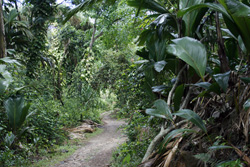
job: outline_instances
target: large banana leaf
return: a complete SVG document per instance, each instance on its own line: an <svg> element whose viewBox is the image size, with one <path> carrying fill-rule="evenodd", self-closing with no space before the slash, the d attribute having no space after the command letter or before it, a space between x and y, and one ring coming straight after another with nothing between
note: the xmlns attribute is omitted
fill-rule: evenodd
<svg viewBox="0 0 250 167"><path fill-rule="evenodd" d="M191 110L187 109L183 109L181 110L176 113L173 114L181 117L190 121L201 129L206 133L207 133L207 130L204 123L203 122L203 121L196 113Z"/></svg>
<svg viewBox="0 0 250 167"><path fill-rule="evenodd" d="M173 40L174 44L169 45L167 51L168 49L168 52L178 57L194 68L198 75L203 78L203 77L205 73L207 62L207 54L206 49L202 43L197 40L187 37L183 37L185 38L181 38Z"/></svg>
<svg viewBox="0 0 250 167"><path fill-rule="evenodd" d="M15 133L22 125L26 119L30 116L29 112L28 112L30 105L24 105L24 98L20 96L18 97L11 97L5 101L4 105L9 121L9 123L13 132Z"/></svg>

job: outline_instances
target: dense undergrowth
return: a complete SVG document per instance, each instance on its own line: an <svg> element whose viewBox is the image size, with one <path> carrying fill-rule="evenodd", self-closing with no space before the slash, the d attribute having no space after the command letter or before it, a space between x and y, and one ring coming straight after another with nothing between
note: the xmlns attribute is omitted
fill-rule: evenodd
<svg viewBox="0 0 250 167"><path fill-rule="evenodd" d="M71 10L63 5L57 6L54 0L31 1L27 0L19 10L16 0L4 2L3 17L4 27L6 46L1 45L0 50L7 50L7 54L1 55L0 64L0 159L1 166L9 166L27 163L26 159L38 154L41 149L49 151L53 146L62 143L67 135L62 128L76 126L84 119L90 119L99 122L99 113L114 108L119 108L118 117L127 117L128 123L125 127L124 132L128 137L127 141L114 152L112 167L124 166L131 167L137 166L170 167L180 166L187 167L209 166L224 167L250 166L249 140L250 88L249 56L250 51L249 20L250 2L246 0L170 0L136 0L102 1L98 0L78 1L70 1L74 4L79 6ZM80 11L85 12L75 14Z"/></svg>

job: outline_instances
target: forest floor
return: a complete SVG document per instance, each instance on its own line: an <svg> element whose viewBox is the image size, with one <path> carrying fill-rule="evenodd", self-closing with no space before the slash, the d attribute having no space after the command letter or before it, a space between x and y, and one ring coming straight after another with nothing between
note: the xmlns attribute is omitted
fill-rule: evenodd
<svg viewBox="0 0 250 167"><path fill-rule="evenodd" d="M85 143L84 146L77 150L73 155L56 165L54 166L57 167L108 167L111 159L112 153L117 147L120 144L126 141L126 137L122 135L120 130L118 128L126 123L122 120L118 120L112 117L110 112L105 112L102 116L103 126L104 132L92 138Z"/></svg>

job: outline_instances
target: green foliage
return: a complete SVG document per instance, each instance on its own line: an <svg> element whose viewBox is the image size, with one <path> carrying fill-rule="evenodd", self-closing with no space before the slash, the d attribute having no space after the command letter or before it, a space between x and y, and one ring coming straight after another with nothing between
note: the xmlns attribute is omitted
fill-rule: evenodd
<svg viewBox="0 0 250 167"><path fill-rule="evenodd" d="M124 129L124 133L128 136L128 141L119 146L117 150L113 153L112 164L113 167L131 167L138 166L140 163L145 153L147 148L150 143L150 140L151 136L154 136L156 132L157 126L155 126L157 121L160 121L157 119L152 122L148 122L148 117L146 117L138 112L135 112L130 124L126 125ZM145 138L149 138L146 141Z"/></svg>
<svg viewBox="0 0 250 167"><path fill-rule="evenodd" d="M160 99L158 101L157 99L154 103L154 107L157 109L147 109L146 112L147 114L158 117L163 118L169 120L173 120L172 114L169 107L165 101Z"/></svg>
<svg viewBox="0 0 250 167"><path fill-rule="evenodd" d="M243 106L245 110L249 109L250 107L250 99L248 99L244 104Z"/></svg>
<svg viewBox="0 0 250 167"><path fill-rule="evenodd" d="M194 68L199 76L203 78L203 77L205 73L207 61L207 54L206 49L203 44L196 40L188 37L183 37L185 38L176 39L172 41L176 44L173 44L169 45L168 50L168 52L175 55L179 58L181 59Z"/></svg>
<svg viewBox="0 0 250 167"><path fill-rule="evenodd" d="M202 119L194 112L191 110L187 109L183 109L181 110L176 113L173 114L181 117L190 121L197 126L206 133L207 133L207 130L205 124L204 124Z"/></svg>
<svg viewBox="0 0 250 167"><path fill-rule="evenodd" d="M184 85L181 85L177 87L175 91L174 100L173 98L174 106L174 110L177 111L179 110L181 103L182 97L184 93Z"/></svg>
<svg viewBox="0 0 250 167"><path fill-rule="evenodd" d="M13 133L10 133L6 134L6 135L4 139L4 144L9 148L11 148L12 143L13 144L16 137Z"/></svg>
<svg viewBox="0 0 250 167"><path fill-rule="evenodd" d="M215 80L218 84L223 90L225 93L228 87L228 83L230 75L231 72L229 72L231 71L227 72L223 74L219 74L213 75Z"/></svg>
<svg viewBox="0 0 250 167"><path fill-rule="evenodd" d="M29 104L25 106L24 103L24 98L22 97L10 97L6 102L5 100L5 104L4 104L11 128L14 133L16 133L18 129L19 130L24 122L32 113L29 113L29 109L30 105Z"/></svg>
<svg viewBox="0 0 250 167"><path fill-rule="evenodd" d="M240 160L238 159L234 161L230 161L222 162L216 165L216 167L243 167L243 166Z"/></svg>
<svg viewBox="0 0 250 167"><path fill-rule="evenodd" d="M183 136L189 133L193 133L197 132L191 129L177 129L175 130L174 130L167 134L163 141L162 142L160 146L160 150L163 150L168 144L171 140L177 137Z"/></svg>

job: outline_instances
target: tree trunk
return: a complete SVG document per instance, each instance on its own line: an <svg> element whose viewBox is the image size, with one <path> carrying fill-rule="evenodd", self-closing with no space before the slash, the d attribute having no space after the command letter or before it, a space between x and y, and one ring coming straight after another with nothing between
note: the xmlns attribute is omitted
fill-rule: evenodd
<svg viewBox="0 0 250 167"><path fill-rule="evenodd" d="M96 40L103 35L103 31L99 34L96 36L95 37L96 31L96 20L95 20L93 28L93 31L91 41L89 47L89 52L88 56L92 55L91 54L91 50L92 52L93 45L95 41Z"/></svg>
<svg viewBox="0 0 250 167"><path fill-rule="evenodd" d="M0 0L0 58L2 58L6 56L6 47L5 36L4 21L3 14L2 1Z"/></svg>
<svg viewBox="0 0 250 167"><path fill-rule="evenodd" d="M220 61L221 67L221 72L226 73L224 72L230 71L230 68L229 67L227 58L225 50L224 39L223 41L221 30L220 28L219 15L217 11L215 15L216 22L217 38L218 46L219 50L218 48L218 53Z"/></svg>

